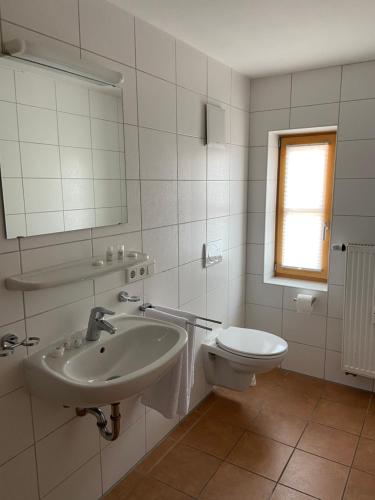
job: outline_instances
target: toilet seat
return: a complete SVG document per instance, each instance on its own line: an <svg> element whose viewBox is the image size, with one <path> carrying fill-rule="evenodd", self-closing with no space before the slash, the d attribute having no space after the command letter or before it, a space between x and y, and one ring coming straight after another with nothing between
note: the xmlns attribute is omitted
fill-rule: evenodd
<svg viewBox="0 0 375 500"><path fill-rule="evenodd" d="M216 343L219 347L228 352L245 357L259 359L271 359L284 354L288 349L288 345L286 341L279 337L270 333L258 330L234 327L230 327L224 330L216 330Z"/></svg>

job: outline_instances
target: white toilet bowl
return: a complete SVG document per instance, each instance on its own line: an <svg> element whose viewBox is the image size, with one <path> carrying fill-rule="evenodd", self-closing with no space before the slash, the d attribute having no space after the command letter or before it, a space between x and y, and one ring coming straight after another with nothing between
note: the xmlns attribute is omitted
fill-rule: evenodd
<svg viewBox="0 0 375 500"><path fill-rule="evenodd" d="M204 359L204 368L207 381L213 385L223 386L232 389L242 391L248 388L251 384L254 374L270 371L282 362L288 352L288 345L285 340L277 336L263 331L236 327L231 327L227 329L217 329L202 344Z"/></svg>

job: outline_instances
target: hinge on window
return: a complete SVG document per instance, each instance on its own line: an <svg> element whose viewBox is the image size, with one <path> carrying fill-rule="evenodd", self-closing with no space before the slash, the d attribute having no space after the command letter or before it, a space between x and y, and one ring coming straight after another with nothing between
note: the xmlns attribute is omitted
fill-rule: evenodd
<svg viewBox="0 0 375 500"><path fill-rule="evenodd" d="M281 146L281 137L278 137L278 147L280 150Z"/></svg>
<svg viewBox="0 0 375 500"><path fill-rule="evenodd" d="M277 266L275 262L274 265L274 270L276 273Z"/></svg>

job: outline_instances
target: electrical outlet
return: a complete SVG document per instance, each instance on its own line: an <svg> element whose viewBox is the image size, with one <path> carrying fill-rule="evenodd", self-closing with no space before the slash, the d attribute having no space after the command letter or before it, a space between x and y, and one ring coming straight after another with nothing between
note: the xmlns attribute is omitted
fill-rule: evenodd
<svg viewBox="0 0 375 500"><path fill-rule="evenodd" d="M140 278L138 278L137 266L133 266L126 269L126 282L129 283L136 281Z"/></svg>

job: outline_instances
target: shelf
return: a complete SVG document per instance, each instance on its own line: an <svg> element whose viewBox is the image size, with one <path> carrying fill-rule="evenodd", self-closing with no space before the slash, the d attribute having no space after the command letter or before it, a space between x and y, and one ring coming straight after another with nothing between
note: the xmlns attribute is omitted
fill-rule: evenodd
<svg viewBox="0 0 375 500"><path fill-rule="evenodd" d="M30 272L9 277L5 281L5 285L8 290L14 290L29 291L50 288L77 282L94 279L103 275L127 269L134 266L152 263L153 261L148 255L137 252L127 252L122 260L118 260L115 256L112 262L106 262L106 257L100 256L87 259L74 261L54 266L43 268Z"/></svg>

